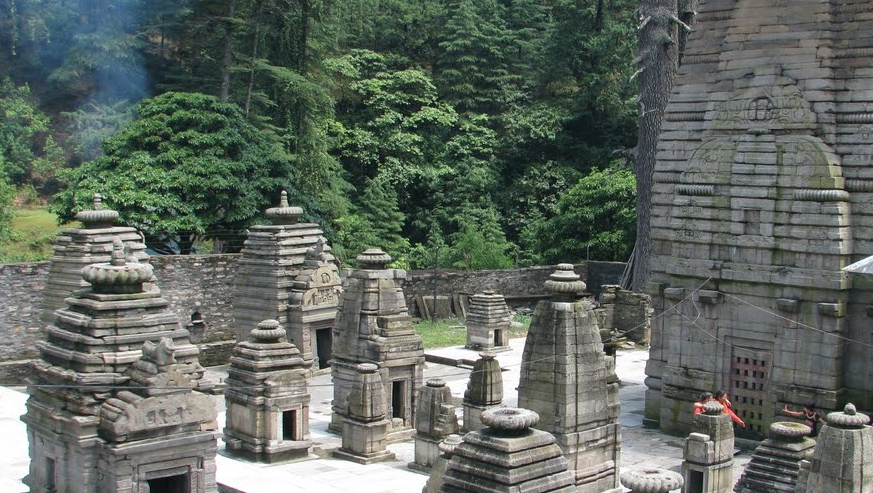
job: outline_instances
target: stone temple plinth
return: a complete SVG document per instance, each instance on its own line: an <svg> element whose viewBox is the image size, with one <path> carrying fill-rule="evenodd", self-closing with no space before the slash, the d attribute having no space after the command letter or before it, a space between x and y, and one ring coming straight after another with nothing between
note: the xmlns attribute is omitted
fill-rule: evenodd
<svg viewBox="0 0 873 493"><path fill-rule="evenodd" d="M97 490L102 493L165 492L217 493L215 456L217 452L218 429L215 406L211 397L192 390L198 384L180 369L174 357L175 349L171 340L165 337L158 343L146 342L143 346L143 355L128 371L130 390L119 390L101 406L97 451Z"/></svg>
<svg viewBox="0 0 873 493"><path fill-rule="evenodd" d="M83 269L82 276L92 287L67 299L68 307L56 311L55 324L46 326L46 340L37 344L42 358L34 362L26 414L22 418L26 425L30 447L31 467L25 482L34 491L97 491L97 447L103 439L98 436L101 407L117 387L126 385L133 378L127 372L142 355L144 344L167 338L173 345L174 372L188 385L199 390L212 390L214 383L203 377L203 370L198 361L198 348L189 342L187 331L181 327L177 318L152 282L153 273L150 265L125 256L123 243L116 239L113 244L112 259L109 263L93 264Z"/></svg>
<svg viewBox="0 0 873 493"><path fill-rule="evenodd" d="M816 442L808 436L811 432L810 427L800 423L790 422L775 422L770 425L769 437L757 446L740 479L733 490L738 493L772 493L779 492L794 493L799 473L801 469L801 462L811 455Z"/></svg>
<svg viewBox="0 0 873 493"><path fill-rule="evenodd" d="M93 209L79 212L74 218L82 224L81 228L63 229L55 240L53 255L50 260L49 271L42 294L42 320L47 323L53 323L55 310L67 307L65 300L76 291L91 287L81 276L82 269L91 264L110 261L114 240L118 239L125 245L127 257L135 258L141 263L149 263L141 233L132 227L114 225L119 217L119 212L104 207L101 194L93 194Z"/></svg>
<svg viewBox="0 0 873 493"><path fill-rule="evenodd" d="M292 344L284 340L285 332L276 320L265 320L251 331L250 340L238 343L234 349L226 381L227 387L224 393L226 406L226 422L223 439L228 453L245 457L252 460L270 463L307 456L312 445L309 429L310 396L307 387L307 368L297 348Z"/></svg>
<svg viewBox="0 0 873 493"><path fill-rule="evenodd" d="M463 409L463 420L462 431L467 432L479 430L485 427L481 420L481 415L485 410L502 406L503 394L503 386L502 371L494 353L489 351L480 352L480 359L474 363L467 386L462 403Z"/></svg>
<svg viewBox="0 0 873 493"><path fill-rule="evenodd" d="M467 338L466 347L470 349L509 350L509 332L511 321L511 314L503 296L490 291L486 291L472 296L467 312L466 320Z"/></svg>
<svg viewBox="0 0 873 493"><path fill-rule="evenodd" d="M494 408L483 413L482 419L487 428L464 435L462 444L455 447L442 481L440 492L516 492L520 493L548 492L576 493L573 473L568 468L567 460L551 434L533 428L539 421L537 414L528 410L516 408ZM429 482L438 480L432 477Z"/></svg>
<svg viewBox="0 0 873 493"><path fill-rule="evenodd" d="M334 321L324 313L332 313L336 306L338 286L333 278L321 283L321 274L329 269L318 272L318 279L308 283L298 278L304 269L312 273L311 267L305 267L307 252L321 242L320 250L312 259L333 262L322 258L324 253L329 251L323 236L323 232L317 224L299 222L303 212L302 208L289 206L287 193L282 191L279 207L267 209L265 213L272 225L255 225L250 227L241 254L235 279L233 303L235 326L238 341L246 340L252 327L267 319L278 320L288 331L288 340L298 348L306 364L311 367L319 348L314 348L320 336L311 332L331 327ZM319 309L302 311L312 313L299 313L306 306L302 296L292 300L292 292L295 288L295 283L299 283L296 289L315 290L315 296L307 299ZM321 332L322 344L326 347L330 346L330 331ZM304 307L295 308L293 318L291 307L303 303ZM306 286L299 286L302 281Z"/></svg>
<svg viewBox="0 0 873 493"><path fill-rule="evenodd" d="M409 437L414 433L413 424L415 400L423 381L424 353L422 340L413 328L401 287L407 273L403 270L386 268L392 257L379 249L369 249L356 258L362 268L345 270L345 281L334 328L331 373L334 387L333 412L330 430L339 433L343 427L343 418L348 415L349 394L358 376L358 364L368 363L377 364L384 387L383 396L389 422L388 437L391 441Z"/></svg>
<svg viewBox="0 0 873 493"><path fill-rule="evenodd" d="M868 424L870 420L868 416L858 412L852 403L845 405L843 412L830 412L826 419L828 424L823 426L817 438L816 445L808 462L804 461L798 480L796 493L811 493L824 492L843 493L866 492L873 490L873 428Z"/></svg>
<svg viewBox="0 0 873 493"><path fill-rule="evenodd" d="M522 364L518 393L519 406L534 411L540 415L543 430L553 434L568 460L569 468L575 472L575 482L580 492L599 493L618 487L618 473L621 437L619 422L618 382L608 364L591 299L579 298L586 286L574 272L572 264L560 264L544 285L553 298L538 302L533 315L522 358Z"/></svg>

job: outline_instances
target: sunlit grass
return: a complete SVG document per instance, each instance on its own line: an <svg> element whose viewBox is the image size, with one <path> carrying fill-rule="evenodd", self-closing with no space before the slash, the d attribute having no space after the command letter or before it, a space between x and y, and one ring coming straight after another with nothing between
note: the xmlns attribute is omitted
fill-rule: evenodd
<svg viewBox="0 0 873 493"><path fill-rule="evenodd" d="M48 260L52 253L52 243L59 230L70 226L59 226L55 215L44 208L22 208L17 210L12 222L12 237L0 244L0 263L30 262Z"/></svg>
<svg viewBox="0 0 873 493"><path fill-rule="evenodd" d="M447 319L434 322L424 320L413 325L415 329L422 338L425 348L434 348L460 346L466 345L466 328L463 324L463 320L455 319ZM510 338L526 336L530 323L531 319L530 315L516 314L513 320L522 325L510 327Z"/></svg>

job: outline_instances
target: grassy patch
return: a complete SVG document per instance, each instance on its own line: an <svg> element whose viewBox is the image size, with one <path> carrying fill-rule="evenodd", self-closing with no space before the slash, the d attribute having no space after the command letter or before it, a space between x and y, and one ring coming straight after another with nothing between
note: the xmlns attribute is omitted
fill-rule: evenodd
<svg viewBox="0 0 873 493"><path fill-rule="evenodd" d="M434 348L458 346L462 346L466 344L466 328L463 324L463 321L458 319L449 319L436 322L424 321L414 324L414 328L422 338L425 348ZM518 314L512 319L522 325L518 327L514 326L510 328L510 338L526 336L531 320L531 316Z"/></svg>
<svg viewBox="0 0 873 493"><path fill-rule="evenodd" d="M12 237L0 245L0 263L8 263L27 262L48 260L52 253L52 243L59 230L68 226L58 226L57 217L43 208L23 208L17 210L12 223Z"/></svg>

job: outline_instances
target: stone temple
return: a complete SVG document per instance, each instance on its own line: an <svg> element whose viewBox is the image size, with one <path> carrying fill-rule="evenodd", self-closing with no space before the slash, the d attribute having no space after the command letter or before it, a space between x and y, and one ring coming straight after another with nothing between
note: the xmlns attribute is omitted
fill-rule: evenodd
<svg viewBox="0 0 873 493"><path fill-rule="evenodd" d="M687 433L691 423L691 404L701 392L725 388L738 414L749 426L739 434L761 439L786 403L795 408L811 400L818 409L832 410L851 400L864 410L873 407L873 366L871 362L873 290L856 283L842 268L873 253L873 91L871 50L873 3L866 1L797 0L789 3L773 0L701 0L664 118L659 140L652 199L653 274L648 287L654 310L647 381L646 421L668 433Z"/></svg>

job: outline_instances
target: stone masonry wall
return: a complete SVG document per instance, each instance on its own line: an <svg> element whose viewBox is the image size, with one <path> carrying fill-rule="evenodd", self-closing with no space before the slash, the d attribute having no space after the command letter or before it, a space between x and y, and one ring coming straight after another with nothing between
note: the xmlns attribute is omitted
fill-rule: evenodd
<svg viewBox="0 0 873 493"><path fill-rule="evenodd" d="M225 363L234 339L233 325L233 281L237 267L238 254L221 255L152 256L150 260L163 297L167 299L183 325L191 331L191 341L201 347L201 360L204 365ZM44 325L40 320L41 293L50 267L48 262L0 265L0 383L23 383L28 360L38 355L34 343L41 339L40 328ZM441 271L438 276L440 294L455 292L475 293L490 289L509 296L527 297L534 302L538 299L544 281L555 268L549 266L503 271L464 272L460 271ZM591 262L578 265L576 270L585 279L594 279L588 290L603 284L616 283L624 267L623 263ZM403 286L409 307L414 310L414 294L433 294L433 271L412 271ZM192 323L192 317L201 319L202 323Z"/></svg>

